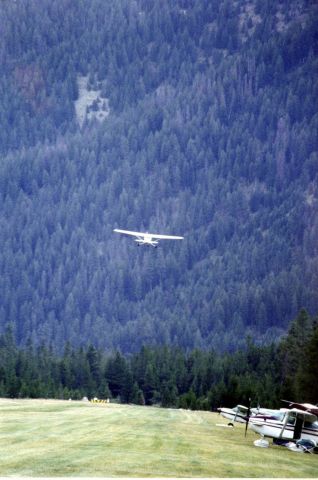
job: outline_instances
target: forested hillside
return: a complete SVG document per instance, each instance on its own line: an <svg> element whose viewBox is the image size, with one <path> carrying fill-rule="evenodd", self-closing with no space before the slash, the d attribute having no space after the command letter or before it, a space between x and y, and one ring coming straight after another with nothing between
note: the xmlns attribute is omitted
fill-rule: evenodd
<svg viewBox="0 0 318 480"><path fill-rule="evenodd" d="M282 334L302 306L314 315L318 310L318 18L316 1L141 0L2 0L0 4L0 126L0 331L10 322L19 345L31 338L34 344L45 342L61 352L67 339L75 347L91 343L104 350L138 351L141 345L177 345L185 349L213 347L218 350L233 350L242 345L248 332L256 340L270 341ZM185 235L183 242L162 243L159 249L137 248L133 241L116 236L112 231L115 227ZM79 119L77 105L85 94L80 88L86 77L94 99L87 107L86 119Z"/></svg>

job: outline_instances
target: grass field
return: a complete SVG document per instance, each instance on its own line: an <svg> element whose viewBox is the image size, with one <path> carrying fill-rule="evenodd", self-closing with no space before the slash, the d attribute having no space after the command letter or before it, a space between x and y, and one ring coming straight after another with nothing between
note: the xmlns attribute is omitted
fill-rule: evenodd
<svg viewBox="0 0 318 480"><path fill-rule="evenodd" d="M110 404L92 404L83 402L44 400L14 400L0 399L0 476L55 476L184 477L318 477L318 456L294 453L282 447L271 446L267 449L255 448L252 442L258 438L251 430L244 438L244 425L237 424L234 429L216 426L224 420L215 413Z"/></svg>

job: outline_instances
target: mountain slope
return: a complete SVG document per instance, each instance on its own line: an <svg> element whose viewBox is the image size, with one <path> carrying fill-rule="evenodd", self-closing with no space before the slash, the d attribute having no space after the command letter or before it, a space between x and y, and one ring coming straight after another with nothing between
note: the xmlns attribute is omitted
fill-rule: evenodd
<svg viewBox="0 0 318 480"><path fill-rule="evenodd" d="M106 349L118 348L132 352L145 343L176 343L185 348L204 347L235 349L250 331L255 338L269 340L281 334L302 305L313 313L318 311L318 207L317 176L318 170L317 125L317 8L312 2L254 2L168 1L164 2L80 0L77 5L69 1L20 1L0 4L0 23L5 26L4 45L0 53L4 68L1 77L1 162L0 259L1 285L0 326L13 322L19 344L31 336L35 342L48 341L60 350L67 339L77 345L90 341ZM87 118L82 125L77 120L75 106L79 94L77 81L88 75L90 87L108 101L109 115L102 121ZM165 244L157 250L139 249L128 239L120 239L111 232L116 227L186 235L182 244ZM91 105L91 111L100 109L96 103Z"/></svg>

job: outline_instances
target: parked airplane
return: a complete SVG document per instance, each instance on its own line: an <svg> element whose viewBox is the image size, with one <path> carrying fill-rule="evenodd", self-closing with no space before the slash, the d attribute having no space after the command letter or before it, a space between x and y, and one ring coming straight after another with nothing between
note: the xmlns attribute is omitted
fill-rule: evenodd
<svg viewBox="0 0 318 480"><path fill-rule="evenodd" d="M229 425L233 425L232 421L233 422L244 423L248 422L251 415L264 414L269 414L276 411L272 410L258 407L254 408L247 407L243 405L238 405L233 408L229 408L223 407L217 409L222 416L230 420Z"/></svg>
<svg viewBox="0 0 318 480"><path fill-rule="evenodd" d="M260 414L252 415L249 419L249 428L261 435L262 438L267 437L275 439L296 442L299 440L307 440L312 441L314 445L318 445L318 407L307 403L301 404L299 403L289 402L289 408L283 408L277 411L273 411L269 414Z"/></svg>
<svg viewBox="0 0 318 480"><path fill-rule="evenodd" d="M163 239L172 240L181 240L185 237L180 236L176 236L156 234L131 231L119 229L114 229L114 232L128 235L136 237L135 240L136 241L138 245L145 245L152 246L156 248L159 242L159 240L165 240Z"/></svg>
<svg viewBox="0 0 318 480"><path fill-rule="evenodd" d="M243 405L237 405L237 406L233 408L229 408L223 407L217 409L222 416L230 420L229 425L233 425L233 422L244 423L246 422L247 418L248 411L248 407L247 407Z"/></svg>

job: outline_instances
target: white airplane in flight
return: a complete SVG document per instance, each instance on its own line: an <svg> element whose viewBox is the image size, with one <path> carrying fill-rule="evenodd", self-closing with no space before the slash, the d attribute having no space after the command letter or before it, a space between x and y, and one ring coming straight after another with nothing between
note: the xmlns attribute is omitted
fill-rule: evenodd
<svg viewBox="0 0 318 480"><path fill-rule="evenodd" d="M141 245L145 245L152 246L156 248L159 242L159 240L181 240L185 237L180 236L176 236L156 234L131 231L119 229L114 229L114 232L129 235L135 237L135 242L137 242L138 246Z"/></svg>

